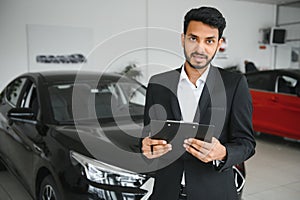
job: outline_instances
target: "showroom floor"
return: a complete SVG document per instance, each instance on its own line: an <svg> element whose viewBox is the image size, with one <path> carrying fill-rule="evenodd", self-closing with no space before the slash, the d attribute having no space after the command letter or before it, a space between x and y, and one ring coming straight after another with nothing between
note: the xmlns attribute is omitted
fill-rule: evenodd
<svg viewBox="0 0 300 200"><path fill-rule="evenodd" d="M292 142L281 139L283 138L272 137L265 135L261 135L257 137L257 147L255 156L246 162L247 172L247 178L243 196L243 200L298 200L300 197L300 142ZM0 172L0 200L30 200L30 197L16 180L15 178L10 175L7 171Z"/></svg>
<svg viewBox="0 0 300 200"><path fill-rule="evenodd" d="M256 154L246 163L247 167L247 177L243 199L246 200L300 200L300 142L290 142L277 137L271 137L266 135L257 136L257 143Z"/></svg>

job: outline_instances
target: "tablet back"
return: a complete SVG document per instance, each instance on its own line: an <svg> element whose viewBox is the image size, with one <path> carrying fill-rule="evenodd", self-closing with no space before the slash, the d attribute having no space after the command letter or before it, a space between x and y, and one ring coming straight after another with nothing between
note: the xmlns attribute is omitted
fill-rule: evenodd
<svg viewBox="0 0 300 200"><path fill-rule="evenodd" d="M175 121L169 120L165 121L159 120L151 120L150 126L151 128L151 138L155 139L159 139L166 140L168 143L174 139L175 137L181 140L183 140L189 138L195 138L209 142L210 142L214 134L214 126L212 125L201 124L195 123L190 123L179 121Z"/></svg>

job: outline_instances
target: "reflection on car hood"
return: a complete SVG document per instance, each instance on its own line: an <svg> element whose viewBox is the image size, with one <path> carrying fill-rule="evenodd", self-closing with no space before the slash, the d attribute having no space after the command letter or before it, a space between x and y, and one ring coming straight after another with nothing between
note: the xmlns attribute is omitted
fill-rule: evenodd
<svg viewBox="0 0 300 200"><path fill-rule="evenodd" d="M126 151L139 152L139 139L141 136L142 127L142 123L117 123L113 122L109 123L102 123L100 127L100 123L94 124L89 124L71 125L53 126L54 131L50 134L60 143L68 149L73 150L88 156L92 157L86 147L90 150L93 145L99 148L102 146L110 146L108 145L116 146Z"/></svg>

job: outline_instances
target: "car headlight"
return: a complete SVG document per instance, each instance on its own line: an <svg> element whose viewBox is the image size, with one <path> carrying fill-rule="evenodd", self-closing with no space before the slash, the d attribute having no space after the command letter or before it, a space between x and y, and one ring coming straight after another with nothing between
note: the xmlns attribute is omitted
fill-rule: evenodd
<svg viewBox="0 0 300 200"><path fill-rule="evenodd" d="M97 183L110 185L117 186L133 187L137 187L141 186L146 180L148 178L144 175L140 174L127 170L96 160L80 154L76 152L70 150L70 154L73 165L77 165L79 164L83 167L86 178L91 181Z"/></svg>

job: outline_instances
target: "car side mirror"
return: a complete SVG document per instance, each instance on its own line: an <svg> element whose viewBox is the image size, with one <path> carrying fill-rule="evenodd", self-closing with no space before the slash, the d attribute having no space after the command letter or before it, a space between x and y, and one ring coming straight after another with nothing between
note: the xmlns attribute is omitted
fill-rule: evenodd
<svg viewBox="0 0 300 200"><path fill-rule="evenodd" d="M9 119L13 122L14 121L22 122L34 124L37 124L36 116L32 109L28 108L12 108L12 109L8 111L7 115Z"/></svg>
<svg viewBox="0 0 300 200"><path fill-rule="evenodd" d="M35 112L30 108L12 108L12 109L8 111L7 115L10 121L8 122L11 124L14 122L20 122L27 123L35 125L35 126L37 130L41 136L45 136L48 129L49 128L38 121Z"/></svg>

